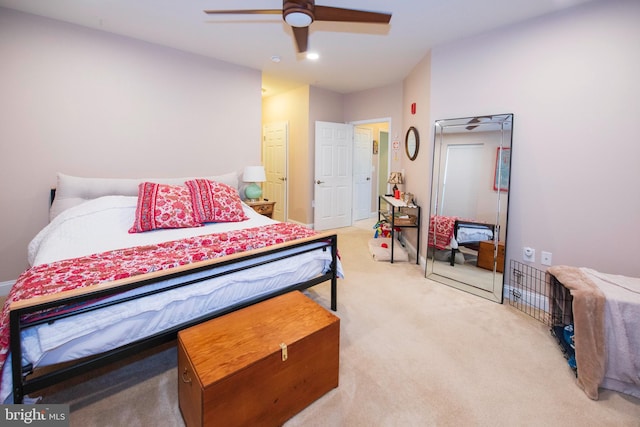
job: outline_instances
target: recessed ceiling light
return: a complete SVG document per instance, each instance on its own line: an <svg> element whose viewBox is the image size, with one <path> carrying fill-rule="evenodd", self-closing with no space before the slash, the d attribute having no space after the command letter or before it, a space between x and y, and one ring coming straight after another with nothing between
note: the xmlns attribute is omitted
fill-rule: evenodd
<svg viewBox="0 0 640 427"><path fill-rule="evenodd" d="M311 60L315 60L319 59L319 54L317 53L310 52L306 54L306 58Z"/></svg>
<svg viewBox="0 0 640 427"><path fill-rule="evenodd" d="M273 55L271 58L271 61L275 63L279 63L281 61L281 57L277 55Z"/></svg>

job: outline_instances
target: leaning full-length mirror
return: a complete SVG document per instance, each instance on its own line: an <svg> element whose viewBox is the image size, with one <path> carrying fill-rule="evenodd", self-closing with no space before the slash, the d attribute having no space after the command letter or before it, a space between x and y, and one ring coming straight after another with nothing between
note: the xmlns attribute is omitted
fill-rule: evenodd
<svg viewBox="0 0 640 427"><path fill-rule="evenodd" d="M433 167L427 259L425 274L431 279L497 302L502 302L503 276L505 269L505 251L507 240L507 226L513 119L513 114L497 114L435 121Z"/></svg>

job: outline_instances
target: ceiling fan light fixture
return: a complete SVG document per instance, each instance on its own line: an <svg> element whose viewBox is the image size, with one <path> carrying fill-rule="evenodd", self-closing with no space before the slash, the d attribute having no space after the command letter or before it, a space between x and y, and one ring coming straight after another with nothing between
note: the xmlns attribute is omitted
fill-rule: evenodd
<svg viewBox="0 0 640 427"><path fill-rule="evenodd" d="M204 12L208 14L239 14L260 15L264 14L275 15L281 15L285 23L291 27L295 43L297 48L297 52L301 54L307 51L309 34L309 27L314 21L325 22L358 23L389 24L391 17L391 13L386 13L344 8L328 6L315 6L315 0L283 0L282 9L277 9L205 10Z"/></svg>
<svg viewBox="0 0 640 427"><path fill-rule="evenodd" d="M308 27L313 21L312 17L308 14L304 12L297 11L288 12L284 17L285 22L290 25L294 27Z"/></svg>

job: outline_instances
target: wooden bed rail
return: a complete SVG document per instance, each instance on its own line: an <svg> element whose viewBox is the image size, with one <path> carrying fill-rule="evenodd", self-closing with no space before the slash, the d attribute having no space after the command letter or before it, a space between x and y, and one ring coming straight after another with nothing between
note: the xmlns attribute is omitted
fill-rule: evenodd
<svg viewBox="0 0 640 427"><path fill-rule="evenodd" d="M10 350L12 357L13 403L21 403L25 395L97 368L175 339L178 331L194 325L294 290L303 290L327 281L331 281L331 310L337 311L337 289L338 265L337 234L324 231L313 236L284 243L173 268L72 290L53 295L36 297L12 303L10 313ZM292 256L284 252L294 248L298 254L319 250L329 250L331 254L331 261L329 270L309 280L297 283L293 283L264 295L249 298L232 305L218 309L149 336L100 354L76 361L66 362L59 368L47 369L47 373L28 378L32 373L32 367L26 367L23 373L21 331L25 328L101 309L109 306L178 288L255 267L286 259ZM23 321L26 315L62 306L97 300L161 281L183 277L186 281L113 301L101 302L33 321ZM221 271L221 267L227 267L243 260L242 266L228 268ZM186 277L190 274L207 273L200 277Z"/></svg>
<svg viewBox="0 0 640 427"><path fill-rule="evenodd" d="M10 310L19 310L37 306L36 311L41 310L50 302L54 305L45 308L50 308L61 305L59 301L71 299L77 303L80 297L85 296L89 299L94 299L97 295L102 296L115 294L161 280L210 269L219 266L228 265L238 261L275 253L284 250L301 246L309 242L315 242L329 239L336 235L329 232L323 232L311 236L261 248L254 249L249 251L239 252L221 257L196 262L171 268L128 277L121 279L105 282L48 295L37 296L27 299L13 302L10 306Z"/></svg>

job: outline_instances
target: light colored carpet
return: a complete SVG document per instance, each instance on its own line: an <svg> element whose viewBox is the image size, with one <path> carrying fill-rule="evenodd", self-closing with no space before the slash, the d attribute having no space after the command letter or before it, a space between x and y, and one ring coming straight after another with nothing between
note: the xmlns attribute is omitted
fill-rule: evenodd
<svg viewBox="0 0 640 427"><path fill-rule="evenodd" d="M546 326L507 305L496 304L425 279L423 269L412 262L394 263L374 262L366 244L374 233L367 225L339 229L339 246L346 275L339 283L338 315L341 319L340 385L287 422L289 426L640 426L640 400L616 392L602 391L599 401L592 401L575 385L575 378ZM182 426L183 422L178 408L175 346L167 346L119 367L48 390L44 395L44 402L71 404L71 426ZM321 304L328 308L329 284L320 284L308 293Z"/></svg>

